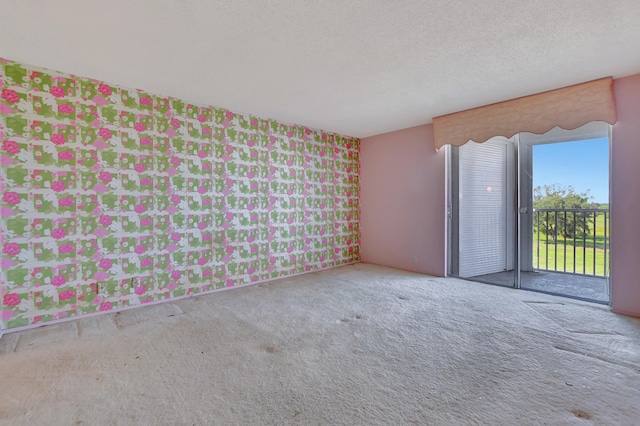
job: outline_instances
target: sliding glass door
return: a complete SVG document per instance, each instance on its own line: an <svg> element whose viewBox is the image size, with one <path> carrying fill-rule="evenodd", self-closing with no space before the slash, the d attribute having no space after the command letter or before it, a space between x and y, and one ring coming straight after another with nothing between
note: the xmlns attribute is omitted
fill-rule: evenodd
<svg viewBox="0 0 640 426"><path fill-rule="evenodd" d="M483 143L470 143L450 149L449 262L451 275L482 282L556 294L604 303L609 301L607 273L609 262L608 166L609 126L605 123L590 123L580 128L568 131L556 128L543 135L521 133L511 138L495 137ZM597 194L588 195L593 188Z"/></svg>
<svg viewBox="0 0 640 426"><path fill-rule="evenodd" d="M601 303L609 303L609 283L608 279L610 238L609 192L609 126L603 123L593 122L574 130L555 129L543 135L525 133L519 134L520 174L520 201L522 210L520 232L520 288L561 295Z"/></svg>

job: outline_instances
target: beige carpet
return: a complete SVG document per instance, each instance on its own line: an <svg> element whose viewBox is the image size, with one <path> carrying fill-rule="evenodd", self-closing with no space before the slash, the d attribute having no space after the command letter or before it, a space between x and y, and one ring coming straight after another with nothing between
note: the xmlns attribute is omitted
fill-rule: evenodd
<svg viewBox="0 0 640 426"><path fill-rule="evenodd" d="M550 296L452 279L441 279L365 264L360 264L270 283L11 334L0 340L0 423L12 425L137 424L146 425L269 424L437 424L638 424L640 420L640 320L611 314L606 307Z"/></svg>

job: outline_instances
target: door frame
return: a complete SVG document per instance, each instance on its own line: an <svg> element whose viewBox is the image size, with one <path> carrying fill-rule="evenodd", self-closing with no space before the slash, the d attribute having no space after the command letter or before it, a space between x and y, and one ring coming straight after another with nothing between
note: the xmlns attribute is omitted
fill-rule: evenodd
<svg viewBox="0 0 640 426"><path fill-rule="evenodd" d="M533 207L532 202L523 203L522 186L525 179L530 180L531 186L528 190L532 193L533 171L533 146L542 143L557 143L607 137L608 143L608 193L609 217L612 218L612 180L613 162L612 126L605 122L590 122L576 129L568 130L557 127L542 135L522 132L513 137L515 152L515 178L510 181L514 183L515 217L515 241L513 247L515 251L514 262L514 288L521 288L521 271L523 264L523 256L528 256L532 258L532 252L527 254L521 245L531 243L523 240L524 226L530 226L523 219L523 215L528 222L532 222L532 215ZM445 277L454 276L453 265L459 260L457 250L458 246L451 234L456 231L457 223L453 217L453 212L457 210L456 192L457 179L453 179L453 174L459 171L457 162L454 161L456 155L451 146L445 145L445 153ZM609 269L606 276L609 301L607 306L611 307L612 293L611 248L613 238L609 232L609 257L608 261ZM522 153L526 157L527 167L523 168ZM539 143L527 143L526 138L535 139ZM528 200L532 200L532 194L525 194ZM525 142L520 138L524 135Z"/></svg>

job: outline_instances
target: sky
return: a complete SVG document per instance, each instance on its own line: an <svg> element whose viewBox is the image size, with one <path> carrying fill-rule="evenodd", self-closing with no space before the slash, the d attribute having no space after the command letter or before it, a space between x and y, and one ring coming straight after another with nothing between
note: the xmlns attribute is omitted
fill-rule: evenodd
<svg viewBox="0 0 640 426"><path fill-rule="evenodd" d="M533 146L533 187L554 184L559 184L566 187L572 185L578 193L587 192L593 197L590 201L600 203L608 203L608 189L609 147L607 138L539 145Z"/></svg>

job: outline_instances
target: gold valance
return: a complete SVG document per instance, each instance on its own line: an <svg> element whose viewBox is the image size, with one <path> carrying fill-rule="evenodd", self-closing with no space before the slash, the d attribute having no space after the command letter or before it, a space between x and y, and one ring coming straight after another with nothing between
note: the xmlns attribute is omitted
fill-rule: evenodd
<svg viewBox="0 0 640 426"><path fill-rule="evenodd" d="M509 138L518 133L523 132L542 134L557 126L567 130L574 129L592 121L604 121L613 125L617 120L612 77L606 77L601 79L524 97L472 109L433 118L435 145L437 149L447 144L460 146L471 140L475 142L483 142L495 136L504 136Z"/></svg>

